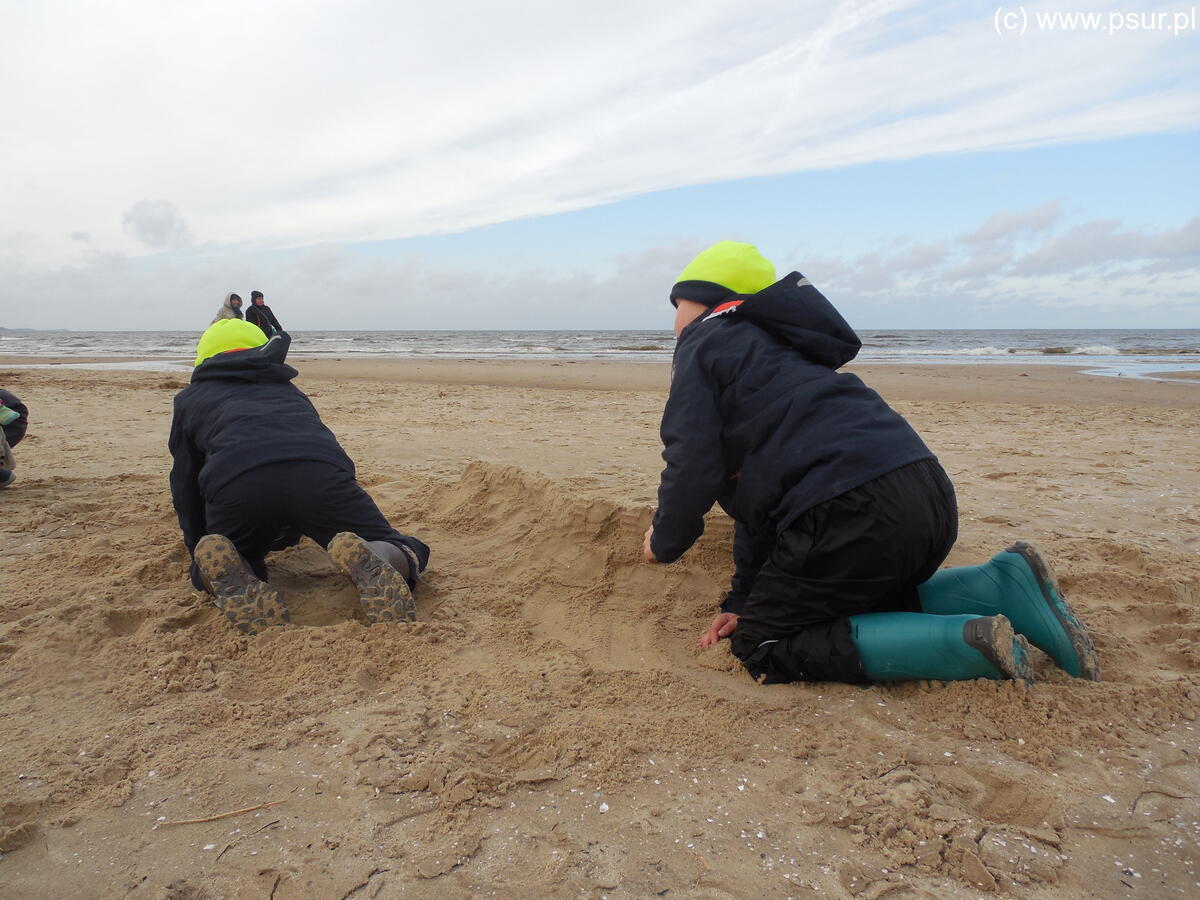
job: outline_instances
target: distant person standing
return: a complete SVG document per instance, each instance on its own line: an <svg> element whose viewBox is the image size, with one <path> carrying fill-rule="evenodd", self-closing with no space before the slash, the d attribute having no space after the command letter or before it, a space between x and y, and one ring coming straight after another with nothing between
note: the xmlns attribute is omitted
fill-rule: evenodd
<svg viewBox="0 0 1200 900"><path fill-rule="evenodd" d="M282 327L272 310L265 303L265 299L262 292L256 290L251 293L251 305L245 312L245 320L259 327L268 338L283 332Z"/></svg>
<svg viewBox="0 0 1200 900"><path fill-rule="evenodd" d="M243 319L242 306L242 299L237 293L231 293L226 296L223 304L212 321L213 323L225 319Z"/></svg>

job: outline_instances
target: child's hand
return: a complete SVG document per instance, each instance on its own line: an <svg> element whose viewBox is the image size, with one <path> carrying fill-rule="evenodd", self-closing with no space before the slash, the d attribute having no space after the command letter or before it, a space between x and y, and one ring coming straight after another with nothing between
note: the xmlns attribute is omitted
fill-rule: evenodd
<svg viewBox="0 0 1200 900"><path fill-rule="evenodd" d="M738 615L730 613L720 613L715 618L709 628L697 642L697 647L703 649L715 645L722 639L730 636L737 627Z"/></svg>
<svg viewBox="0 0 1200 900"><path fill-rule="evenodd" d="M652 524L651 527L645 532L643 546L644 559L648 563L656 563L658 562L651 548L651 541L654 531Z"/></svg>

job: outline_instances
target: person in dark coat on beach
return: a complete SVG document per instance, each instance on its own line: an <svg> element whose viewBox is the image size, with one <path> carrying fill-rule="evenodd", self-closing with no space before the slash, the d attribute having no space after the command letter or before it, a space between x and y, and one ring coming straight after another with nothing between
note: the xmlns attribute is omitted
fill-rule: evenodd
<svg viewBox="0 0 1200 900"><path fill-rule="evenodd" d="M268 338L283 332L282 327L270 307L265 304L265 298L262 292L255 290L251 292L251 304L245 311L245 320L259 327Z"/></svg>
<svg viewBox="0 0 1200 900"><path fill-rule="evenodd" d="M661 425L666 466L661 477L658 507L642 548L648 562L673 563L701 536L709 509L717 502L735 520L732 587L698 646L709 647L725 637L751 676L769 683L801 680L859 682L908 679L1033 678L1027 639L1075 677L1098 678L1099 668L1091 641L1034 546L1020 541L981 565L938 570L958 536L954 487L932 452L908 423L856 375L837 371L858 354L860 339L824 296L798 271L777 280L773 265L749 244L723 241L700 254L685 268L671 292L677 339L670 390Z"/></svg>
<svg viewBox="0 0 1200 900"><path fill-rule="evenodd" d="M28 424L28 409L16 395L6 390L0 389L0 447L0 488L9 487L15 480L14 468L16 464L11 448L16 446L25 436Z"/></svg>
<svg viewBox="0 0 1200 900"><path fill-rule="evenodd" d="M235 626L247 633L290 621L283 599L268 583L266 553L296 544L304 534L327 549L336 565L355 583L369 623L415 619L412 591L431 554L424 542L395 530L355 479L355 467L306 395L291 382L299 373L285 362L291 338L285 331L268 340L259 328L241 320L222 320L209 327L200 339L191 384L176 395L168 445L173 458L169 484L185 547L192 558L190 577L195 588L212 593L216 605Z"/></svg>

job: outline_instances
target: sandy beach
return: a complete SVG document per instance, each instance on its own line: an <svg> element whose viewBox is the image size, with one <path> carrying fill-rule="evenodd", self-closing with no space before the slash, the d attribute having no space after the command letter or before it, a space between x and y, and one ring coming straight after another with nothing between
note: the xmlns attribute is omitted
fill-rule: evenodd
<svg viewBox="0 0 1200 900"><path fill-rule="evenodd" d="M417 591L418 623L404 627L364 626L353 589L310 541L268 559L295 624L250 639L236 632L186 581L186 559L167 488L170 405L187 374L18 368L0 359L0 382L30 406L30 434L16 450L18 482L0 498L0 898L473 897L1189 897L1200 891L1200 466L1200 385L1085 376L1062 366L856 367L921 432L957 483L961 538L948 564L978 563L1019 538L1037 541L1093 635L1104 671L1101 683L1073 682L1038 655L1039 683L756 686L722 647L704 653L693 648L728 583L731 523L717 511L699 545L674 566L646 566L640 556L661 469L657 429L670 368L647 363L297 359L301 385L358 465L359 477L394 524L433 546L432 565Z"/></svg>

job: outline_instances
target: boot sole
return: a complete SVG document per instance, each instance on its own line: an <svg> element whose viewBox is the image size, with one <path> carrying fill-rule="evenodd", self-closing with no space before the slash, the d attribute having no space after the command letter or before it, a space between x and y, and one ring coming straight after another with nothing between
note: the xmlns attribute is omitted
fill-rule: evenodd
<svg viewBox="0 0 1200 900"><path fill-rule="evenodd" d="M243 633L255 634L269 627L290 624L290 616L278 592L257 578L228 539L220 535L206 535L196 545L194 557L204 582L214 596L213 602L228 620Z"/></svg>
<svg viewBox="0 0 1200 900"><path fill-rule="evenodd" d="M1024 681L1028 684L1035 683L1036 677L1030 661L1030 646L1024 637L1015 632L1009 620L1003 615L976 618L964 625L963 638L965 642L985 656L1004 678Z"/></svg>
<svg viewBox="0 0 1200 900"><path fill-rule="evenodd" d="M416 620L415 600L403 576L394 568L372 552L361 538L351 532L344 532L335 536L327 548L330 556L339 569L352 581L358 591L361 605L369 623L394 623L403 621L412 622Z"/></svg>
<svg viewBox="0 0 1200 900"><path fill-rule="evenodd" d="M1020 555L1032 570L1046 604L1066 633L1079 662L1081 678L1094 681L1100 681L1100 668L1098 656L1088 633L1062 592L1049 566L1035 545L1030 542L1018 541L1006 550Z"/></svg>
<svg viewBox="0 0 1200 900"><path fill-rule="evenodd" d="M405 545L401 545L400 548L409 562L409 576L406 580L411 582L415 589L416 582L420 579L422 572L419 559L415 551Z"/></svg>

